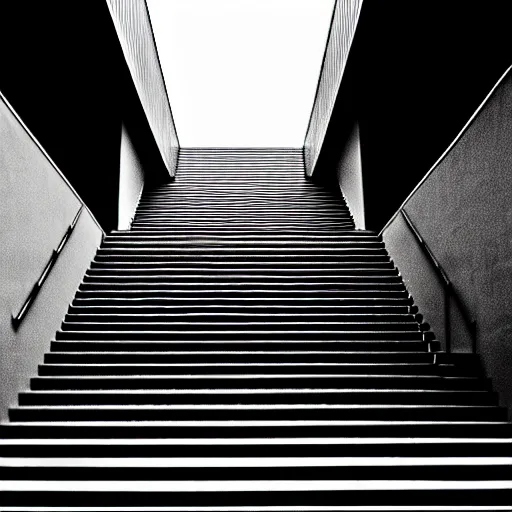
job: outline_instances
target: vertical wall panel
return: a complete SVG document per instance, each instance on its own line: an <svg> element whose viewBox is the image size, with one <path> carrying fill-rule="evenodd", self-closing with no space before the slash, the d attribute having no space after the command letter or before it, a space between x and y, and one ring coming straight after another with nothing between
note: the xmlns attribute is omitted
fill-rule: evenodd
<svg viewBox="0 0 512 512"><path fill-rule="evenodd" d="M145 0L106 0L108 4L120 42L137 91L153 134L165 164L171 176L175 174L179 144L176 131L154 40L150 21Z"/></svg>
<svg viewBox="0 0 512 512"><path fill-rule="evenodd" d="M353 217L356 229L365 230L364 199L360 137L359 124L355 120L348 136L336 168L336 173L338 182L348 207Z"/></svg>
<svg viewBox="0 0 512 512"><path fill-rule="evenodd" d="M363 0L337 0L334 10L332 24L328 40L317 91L307 132L304 147L306 172L308 176L312 175L327 129L330 118L332 113L357 24Z"/></svg>
<svg viewBox="0 0 512 512"><path fill-rule="evenodd" d="M132 138L129 131L123 122L121 137L120 166L119 186L118 225L118 230L127 230L129 229L144 186L145 180L144 166L136 149Z"/></svg>

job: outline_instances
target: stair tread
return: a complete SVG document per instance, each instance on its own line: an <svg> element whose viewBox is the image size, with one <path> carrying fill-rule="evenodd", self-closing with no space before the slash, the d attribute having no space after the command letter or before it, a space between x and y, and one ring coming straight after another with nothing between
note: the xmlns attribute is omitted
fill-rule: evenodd
<svg viewBox="0 0 512 512"><path fill-rule="evenodd" d="M334 437L256 438L138 438L134 439L130 438L105 439L101 438L74 438L70 439L64 438L26 438L0 439L0 446L41 444L46 445L67 445L72 446L81 444L107 446L115 445L128 446L132 445L167 446L197 445L201 446L232 445L236 446L253 445L257 446L266 445L302 445L306 444L315 445L373 445L377 444L392 445L404 445L408 446L418 444L432 445L437 444L489 444L512 445L512 438L503 438L451 437L416 437L367 437L363 438L353 437Z"/></svg>
<svg viewBox="0 0 512 512"><path fill-rule="evenodd" d="M224 363L224 366L236 366L251 367L266 366L270 367L274 366L283 367L287 366L292 367L300 366L305 367L316 367L321 366L338 367L351 366L349 367L360 366L380 367L401 366L411 366L415 365L430 368L432 363L416 363L412 362L400 363L348 363L330 362L328 363ZM218 367L218 364L204 363L175 363L159 364L137 363L130 363L129 366L140 367L162 366L163 367L183 367ZM60 367L64 366L77 367L85 365L81 364L65 363L67 364L52 363L51 365L47 364L43 366L53 366ZM102 364L87 364L87 366L110 367L117 367L113 364L104 363ZM132 351L126 354L133 354ZM90 354L98 354L94 352Z"/></svg>
<svg viewBox="0 0 512 512"><path fill-rule="evenodd" d="M244 491L284 491L295 492L299 491L348 490L367 492L373 490L389 491L390 489L403 490L467 490L484 489L495 490L504 489L512 491L512 480L496 480L466 481L454 479L450 480L304 480L245 480L241 481L213 480L207 481L167 480L155 481L139 480L119 481L114 479L109 481L109 491L131 493L148 492L185 493ZM39 490L46 492L67 490L68 492L91 491L105 492L104 482L90 480L78 481L64 480L33 481L21 480L1 481L0 488L3 492L10 490L17 490L26 492Z"/></svg>
<svg viewBox="0 0 512 512"><path fill-rule="evenodd" d="M359 388L349 389L327 388L253 388L247 389L243 388L221 389L202 388L158 390L153 390L143 389L139 390L117 389L112 388L108 390L96 390L92 391L88 390L33 390L21 392L22 394L45 395L106 395L110 394L121 395L134 395L155 394L168 395L205 394L220 395L243 394L317 394L361 394L371 392L375 394L470 394L488 395L490 393L485 390L476 390L408 389L399 388L379 389Z"/></svg>
<svg viewBox="0 0 512 512"><path fill-rule="evenodd" d="M192 380L211 379L215 380L226 379L230 380L237 379L251 380L266 379L295 379L300 378L309 379L313 378L318 379L338 379L342 380L366 378L371 379L394 379L415 380L419 379L469 381L478 381L483 379L472 376L441 376L427 375L423 376L413 375L398 375L390 374L388 375L358 374L344 375L326 373L313 377L309 374L252 374L248 375L244 374L218 374L212 375L204 374L168 376L135 375L129 379L146 381L157 380ZM115 380L121 378L118 376L104 376L100 377L92 376L81 376L75 378L80 380L105 379ZM36 379L52 381L55 380L70 379L70 377L58 376L41 376Z"/></svg>
<svg viewBox="0 0 512 512"><path fill-rule="evenodd" d="M186 410L190 409L201 410L288 410L319 409L346 410L399 409L477 409L481 410L496 409L497 405L465 404L354 404L326 404L308 403L300 403L282 404L278 403L268 404L143 404L133 405L129 404L113 405L94 404L88 405L18 405L12 408L16 410L59 410L63 411L74 410L135 410L140 411L163 410Z"/></svg>
<svg viewBox="0 0 512 512"><path fill-rule="evenodd" d="M480 466L484 465L507 466L512 465L512 457L508 456L496 457L473 456L463 457L368 457L260 457L255 458L241 457L176 457L146 458L140 457L134 458L127 456L122 458L96 457L92 458L80 457L57 457L53 458L31 457L0 457L0 466L7 467L108 467L112 468L123 467L139 467L216 468L233 467L237 468L252 467L264 467L268 468L277 467L333 467L346 466L351 467L364 466L368 467L419 466Z"/></svg>
<svg viewBox="0 0 512 512"><path fill-rule="evenodd" d="M418 420L414 421L410 420L302 420L210 420L138 421L134 423L123 421L39 421L35 422L10 421L8 426L14 428L21 426L27 426L31 427L38 426L85 426L92 429L104 426L134 427L149 426L159 426L169 427L173 426L188 427L194 426L207 429L215 426L228 427L270 426L274 427L283 426L335 426L339 427L348 426L362 427L367 426L377 427L382 426L438 426L460 427L479 426L504 426L512 434L509 421L480 421L468 420L464 421L458 420L446 421Z"/></svg>

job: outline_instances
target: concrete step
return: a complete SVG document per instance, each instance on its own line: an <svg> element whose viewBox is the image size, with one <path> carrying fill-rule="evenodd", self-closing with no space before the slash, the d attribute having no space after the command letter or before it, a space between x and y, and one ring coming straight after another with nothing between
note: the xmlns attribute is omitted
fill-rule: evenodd
<svg viewBox="0 0 512 512"><path fill-rule="evenodd" d="M210 375L206 374L161 376L140 376L123 377L119 376L43 377L32 377L29 387L33 390L102 390L117 389L121 390L138 389L148 390L153 389L223 389L227 390L278 387L309 389L323 388L340 389L405 389L438 390L491 390L489 379L474 377L449 377L438 375L350 375L328 374L315 375L303 374L267 374L262 373L251 375Z"/></svg>

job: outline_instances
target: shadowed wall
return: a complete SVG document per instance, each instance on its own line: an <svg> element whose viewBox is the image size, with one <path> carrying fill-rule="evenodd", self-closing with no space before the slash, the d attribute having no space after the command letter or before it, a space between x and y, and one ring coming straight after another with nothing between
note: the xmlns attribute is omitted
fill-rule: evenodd
<svg viewBox="0 0 512 512"><path fill-rule="evenodd" d="M315 172L319 176L323 173L334 175L354 119L359 120L365 220L367 229L380 230L450 143L512 61L508 22L508 3L495 1L486 3L457 0L446 2L438 0L425 2L365 0L336 103Z"/></svg>

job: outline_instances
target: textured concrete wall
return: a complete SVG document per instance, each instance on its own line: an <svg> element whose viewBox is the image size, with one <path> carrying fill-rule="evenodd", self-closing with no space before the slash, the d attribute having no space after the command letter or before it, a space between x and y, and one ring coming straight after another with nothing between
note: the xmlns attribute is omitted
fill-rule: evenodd
<svg viewBox="0 0 512 512"><path fill-rule="evenodd" d="M123 50L123 52L141 103L163 160L171 176L175 175L177 163L179 144L165 85L153 36L151 24L145 0L106 0Z"/></svg>
<svg viewBox="0 0 512 512"><path fill-rule="evenodd" d="M314 175L323 174L335 175L340 148L354 118L359 120L362 152L366 229L380 230L456 136L496 82L512 62L510 47L509 3L496 1L485 4L463 0L394 1L364 0L335 104L315 168Z"/></svg>
<svg viewBox="0 0 512 512"><path fill-rule="evenodd" d="M0 373L2 380L0 391L0 421L6 420L8 407L14 405L19 391L28 387L30 377L37 374L37 367L61 323L78 285L100 242L102 232L88 210L84 209L74 231L34 303L16 332L11 325L11 314L17 314L28 295L82 204L80 200L32 138L7 104L0 98L0 219L0 309L0 337L2 344L0 355Z"/></svg>
<svg viewBox="0 0 512 512"><path fill-rule="evenodd" d="M304 144L305 164L306 174L312 177L327 130L343 76L345 67L358 22L363 0L337 0L334 9L332 23L326 47L322 68L320 74L318 85Z"/></svg>
<svg viewBox="0 0 512 512"><path fill-rule="evenodd" d="M437 164L408 200L404 208L449 277L459 295L478 325L478 337L477 350L505 405L512 406L512 130L512 76L509 70L462 135ZM384 230L384 237L393 258L407 271L409 282L421 279L421 271L415 270L412 261L405 263L409 256L395 240L405 236L406 228L399 216ZM429 301L430 290L422 286L421 281L409 286L417 302L425 303ZM459 339L455 343L457 351L467 351L470 347L467 336L464 346ZM433 303L427 314L432 318L436 313ZM438 314L442 313L442 301L438 307Z"/></svg>
<svg viewBox="0 0 512 512"><path fill-rule="evenodd" d="M125 57L106 1L82 2L70 2L66 0L54 0L47 2L31 2L28 9L26 2L3 2L1 12L3 24L0 33L0 46L10 50L3 52L0 79L0 90L36 137L106 231L116 229L118 225L119 203L121 123L125 122L130 128L131 137L144 152L145 168L150 171L153 180L169 180L169 174L152 131ZM145 66L139 67L136 78L145 80L146 92L146 99L153 114L159 105L150 74L142 76ZM118 2L120 11L131 2ZM134 52L136 40L132 38L129 45ZM150 31L144 37L152 43ZM150 46L143 46L142 50L151 51ZM21 40L24 44L12 44Z"/></svg>
<svg viewBox="0 0 512 512"><path fill-rule="evenodd" d="M356 120L351 130L340 158L337 165L337 176L339 185L351 212L357 229L365 229L364 205L361 154L359 126Z"/></svg>
<svg viewBox="0 0 512 512"><path fill-rule="evenodd" d="M144 185L144 169L140 158L135 148L134 143L129 133L125 124L123 123L122 128L121 141L119 197L119 214L118 229L124 230L129 228Z"/></svg>
<svg viewBox="0 0 512 512"><path fill-rule="evenodd" d="M0 47L10 49L3 52L0 76L0 90L36 137L106 231L117 227L117 205L119 174L119 152L121 119L126 115L121 110L127 82L131 80L106 2L70 2L63 0L52 0L47 2L3 2L1 11L2 29L0 33ZM24 44L12 44L21 40Z"/></svg>

